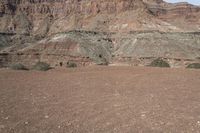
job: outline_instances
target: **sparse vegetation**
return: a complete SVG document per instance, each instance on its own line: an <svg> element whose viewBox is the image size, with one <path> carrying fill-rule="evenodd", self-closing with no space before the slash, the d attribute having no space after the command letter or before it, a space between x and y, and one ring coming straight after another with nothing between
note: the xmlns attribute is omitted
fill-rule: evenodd
<svg viewBox="0 0 200 133"><path fill-rule="evenodd" d="M154 60L154 62L153 60L149 66L154 67L170 67L170 65L165 61L160 58L157 59Z"/></svg>
<svg viewBox="0 0 200 133"><path fill-rule="evenodd" d="M200 57L197 57L195 58L200 60Z"/></svg>
<svg viewBox="0 0 200 133"><path fill-rule="evenodd" d="M26 68L23 64L19 63L15 64L12 64L10 67L11 69L16 70L28 70L28 68Z"/></svg>
<svg viewBox="0 0 200 133"><path fill-rule="evenodd" d="M44 62L40 62L36 63L33 67L33 70L43 71L47 71L47 70L51 69L50 65Z"/></svg>
<svg viewBox="0 0 200 133"><path fill-rule="evenodd" d="M73 68L77 67L77 64L76 63L72 61L68 61L67 64L67 68Z"/></svg>
<svg viewBox="0 0 200 133"><path fill-rule="evenodd" d="M105 65L105 66L109 64L107 60L105 58L100 61L95 64L99 65Z"/></svg>
<svg viewBox="0 0 200 133"><path fill-rule="evenodd" d="M99 56L99 61L96 61L96 64L99 65L108 65L109 63L106 58L104 58L100 53L99 55L98 58Z"/></svg>
<svg viewBox="0 0 200 133"><path fill-rule="evenodd" d="M200 63L191 63L193 64L189 64L186 68L189 68L200 69Z"/></svg>

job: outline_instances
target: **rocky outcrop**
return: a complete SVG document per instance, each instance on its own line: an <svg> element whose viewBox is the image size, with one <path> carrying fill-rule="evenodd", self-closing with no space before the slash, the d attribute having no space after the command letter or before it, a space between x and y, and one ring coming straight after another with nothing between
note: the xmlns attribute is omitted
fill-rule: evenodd
<svg viewBox="0 0 200 133"><path fill-rule="evenodd" d="M58 66L61 64L66 66L68 62L72 61L74 62L79 66L86 66L92 64L106 64L111 61L112 45L112 41L108 39L107 34L105 33L101 33L85 31L69 31L71 32L57 34L32 44L28 46L23 46L17 50L16 47L11 48L8 50L1 53L0 54L0 59L2 60L1 65L2 66L8 66L8 65L16 62L20 62L28 66L31 66L36 63L40 61L46 62L53 66L53 67ZM13 52L13 49L15 49L15 52Z"/></svg>
<svg viewBox="0 0 200 133"><path fill-rule="evenodd" d="M57 32L73 30L77 29L88 30L102 31L111 32L128 32L134 30L149 30L172 31L185 31L198 30L200 12L200 8L196 6L190 5L185 3L177 4L168 4L160 0L108 0L110 1L104 0L27 0L0 0L0 32L9 32L21 34L29 34L41 36L49 35ZM194 24L188 27L187 25L189 22ZM177 25L183 20L183 25ZM180 20L180 15L182 19ZM186 27L183 29L181 28Z"/></svg>
<svg viewBox="0 0 200 133"><path fill-rule="evenodd" d="M1 28L2 31L22 33L33 33L37 34L37 31L46 23L54 22L52 29L55 29L56 24L60 29L67 25L70 26L66 29L71 29L84 28L87 19L94 17L98 14L107 14L105 15L120 13L125 11L140 10L144 10L145 6L143 2L139 0L109 0L111 1L104 0L98 1L100 0L41 0L28 0L30 1L24 0L8 0L4 1L1 1L1 9L0 7L1 20L3 24ZM46 27L42 30L47 32L51 28L50 23ZM104 21L106 20L101 20Z"/></svg>
<svg viewBox="0 0 200 133"><path fill-rule="evenodd" d="M175 33L151 32L132 32L128 34L126 33L123 34L115 33L110 34L102 32L76 31L69 31L71 32L60 33L49 37L31 45L22 47L17 50L15 49L16 53L11 49L8 51L0 54L2 62L1 61L1 66L7 66L10 64L20 62L27 66L31 66L39 61L46 62L50 64L54 67L60 64L65 65L71 61L75 62L80 66L85 66L93 64L124 64L138 66L145 66L150 64L154 59L158 58L162 58L168 62L171 67L184 67L190 63L196 62L200 62L200 33Z"/></svg>
<svg viewBox="0 0 200 133"><path fill-rule="evenodd" d="M171 4L164 2L160 2L156 3L148 3L147 5L149 10L156 16L161 20L166 21L164 22L170 23L176 27L177 27L181 28L183 32L186 31L199 31L200 29L200 8L199 6L195 6L187 3L185 2L175 4Z"/></svg>

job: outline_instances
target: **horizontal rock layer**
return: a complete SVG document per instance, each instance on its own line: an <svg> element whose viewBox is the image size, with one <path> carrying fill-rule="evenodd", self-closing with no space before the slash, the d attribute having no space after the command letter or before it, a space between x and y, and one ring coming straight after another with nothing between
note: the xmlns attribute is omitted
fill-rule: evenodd
<svg viewBox="0 0 200 133"><path fill-rule="evenodd" d="M109 32L128 32L134 30L149 30L172 31L195 31L199 30L200 16L200 7L190 5L186 3L176 4L168 4L160 0L101 0L0 0L0 32L12 32L20 34L32 34L42 36L49 34L65 31L77 29L92 30L104 31ZM181 20L183 22L179 25Z"/></svg>
<svg viewBox="0 0 200 133"><path fill-rule="evenodd" d="M154 59L158 58L162 58L169 62L172 67L183 67L189 63L200 62L200 33L173 33L151 32L136 32L120 34L112 33L114 34L109 34L101 32L75 31L70 32L62 33L54 35L30 45L18 47L17 48L13 47L6 51L1 53L1 65L5 66L13 63L20 62L29 66L39 61L47 62L53 66L57 66L61 63L63 65L70 61L76 62L79 66L83 66L93 64L125 64L138 66L139 65L149 65ZM15 52L12 52L14 48Z"/></svg>

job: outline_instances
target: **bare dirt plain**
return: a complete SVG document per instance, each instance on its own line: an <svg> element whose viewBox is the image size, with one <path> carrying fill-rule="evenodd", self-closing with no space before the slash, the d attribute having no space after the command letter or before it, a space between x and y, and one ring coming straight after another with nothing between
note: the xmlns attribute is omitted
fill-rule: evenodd
<svg viewBox="0 0 200 133"><path fill-rule="evenodd" d="M200 70L172 69L167 69L140 67L86 67L88 68L66 69L61 68L52 70L47 72L27 71L16 71L4 69L0 69L0 133L68 133L72 132L76 133L101 132L113 133L117 132L122 133L145 132L200 132Z"/></svg>

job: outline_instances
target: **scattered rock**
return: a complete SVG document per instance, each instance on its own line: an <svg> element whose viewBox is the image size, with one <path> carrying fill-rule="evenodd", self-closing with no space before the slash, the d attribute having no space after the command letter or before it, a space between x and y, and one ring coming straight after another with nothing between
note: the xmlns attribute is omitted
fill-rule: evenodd
<svg viewBox="0 0 200 133"><path fill-rule="evenodd" d="M200 121L197 121L197 125L200 126Z"/></svg>
<svg viewBox="0 0 200 133"><path fill-rule="evenodd" d="M45 115L45 118L48 119L50 117L47 115Z"/></svg>
<svg viewBox="0 0 200 133"><path fill-rule="evenodd" d="M141 115L142 119L143 118L147 116L144 114Z"/></svg>

